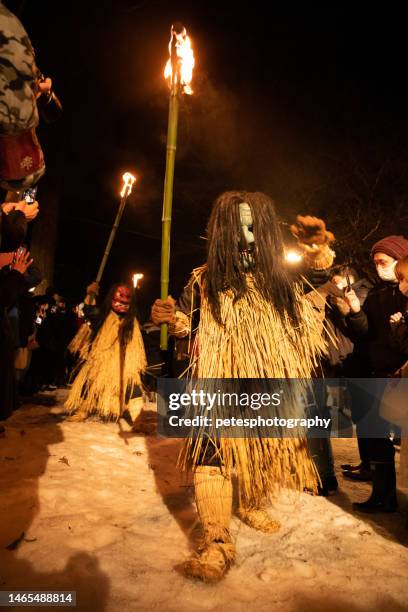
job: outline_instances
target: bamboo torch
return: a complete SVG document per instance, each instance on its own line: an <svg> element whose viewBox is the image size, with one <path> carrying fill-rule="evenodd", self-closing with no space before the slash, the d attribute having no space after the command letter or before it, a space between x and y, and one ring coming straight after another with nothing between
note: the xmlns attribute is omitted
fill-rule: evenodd
<svg viewBox="0 0 408 612"><path fill-rule="evenodd" d="M168 296L170 259L170 239L172 210L173 188L174 171L177 141L178 114L179 108L179 98L182 93L190 95L193 93L190 85L192 78L192 73L195 62L190 39L187 35L186 29L180 24L171 26L171 36L169 44L170 57L166 65L164 76L169 82L170 90L166 158L166 164L163 201L162 228L161 275L161 299L165 300ZM166 350L168 345L168 335L167 324L161 324L160 349Z"/></svg>
<svg viewBox="0 0 408 612"><path fill-rule="evenodd" d="M119 208L106 246L98 271L95 282L100 283L112 246L120 221L129 196L131 194L134 182L137 180L131 173L127 172L123 174L123 186L120 194L121 198Z"/></svg>

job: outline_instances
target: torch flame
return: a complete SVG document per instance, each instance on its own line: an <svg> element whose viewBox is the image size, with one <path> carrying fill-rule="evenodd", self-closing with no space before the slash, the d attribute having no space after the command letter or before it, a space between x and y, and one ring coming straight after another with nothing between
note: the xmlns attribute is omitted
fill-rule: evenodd
<svg viewBox="0 0 408 612"><path fill-rule="evenodd" d="M124 182L123 187L120 194L122 198L124 197L128 197L132 191L133 185L136 180L136 177L131 174L132 173L127 172L123 174L122 178Z"/></svg>
<svg viewBox="0 0 408 612"><path fill-rule="evenodd" d="M174 74L175 83L180 84L182 92L190 96L193 92L190 86L192 80L193 70L195 64L195 60L190 38L187 34L186 30L183 26L178 33L174 25L171 28L171 36L169 44L169 50L170 56L165 68L164 75L171 86L173 79L173 63L175 64L175 76ZM173 59L172 52L176 53Z"/></svg>
<svg viewBox="0 0 408 612"><path fill-rule="evenodd" d="M144 276L142 273L137 273L133 275L133 283L135 290L138 286L139 280L142 280Z"/></svg>
<svg viewBox="0 0 408 612"><path fill-rule="evenodd" d="M285 253L285 261L291 264L295 264L299 263L302 259L302 255L297 251L293 250L290 250Z"/></svg>

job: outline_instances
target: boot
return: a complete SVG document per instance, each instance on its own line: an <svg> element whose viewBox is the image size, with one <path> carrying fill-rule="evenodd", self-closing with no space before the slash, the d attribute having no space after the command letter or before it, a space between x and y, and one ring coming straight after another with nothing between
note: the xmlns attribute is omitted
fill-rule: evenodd
<svg viewBox="0 0 408 612"><path fill-rule="evenodd" d="M143 410L144 406L144 402L143 397L138 397L130 399L127 405L127 410L129 414L130 418L133 424L138 418L139 418Z"/></svg>
<svg viewBox="0 0 408 612"><path fill-rule="evenodd" d="M243 522L253 529L266 533L275 533L280 529L281 525L278 521L272 519L261 505L249 500L245 499L240 486L239 489L239 502L238 515Z"/></svg>
<svg viewBox="0 0 408 612"><path fill-rule="evenodd" d="M148 411L142 410L138 416L133 422L132 427L132 432L138 433L142 433L146 435L155 435L157 432L157 412L149 410Z"/></svg>
<svg viewBox="0 0 408 612"><path fill-rule="evenodd" d="M363 467L358 468L360 469L354 470L347 470L343 471L343 477L347 478L351 480L355 480L363 482L370 482L373 480L373 476L371 470Z"/></svg>
<svg viewBox="0 0 408 612"><path fill-rule="evenodd" d="M184 563L183 568L184 574L188 577L199 579L208 583L214 583L220 581L228 571L235 560L235 547L232 541L229 529L232 510L232 483L230 478L222 473L220 468L209 466L198 466L194 474L195 498L198 512L204 533L203 544L198 553Z"/></svg>
<svg viewBox="0 0 408 612"><path fill-rule="evenodd" d="M318 484L317 491L318 496L328 497L330 492L337 491L338 487L338 482L336 477L333 473L332 475L326 477L322 479L321 484Z"/></svg>
<svg viewBox="0 0 408 612"><path fill-rule="evenodd" d="M359 502L353 503L353 508L358 511L366 513L371 513L384 512L388 513L395 512L398 506L396 491L396 475L394 462L372 462L370 466L373 478L373 488L370 498L365 502Z"/></svg>
<svg viewBox="0 0 408 612"><path fill-rule="evenodd" d="M338 487L338 482L336 477L333 473L332 475L326 477L323 481L325 488L329 491L337 491Z"/></svg>
<svg viewBox="0 0 408 612"><path fill-rule="evenodd" d="M309 438L308 443L309 449L319 474L320 482L317 487L317 493L319 496L328 497L330 491L335 491L339 487L334 472L334 467L333 456L330 438Z"/></svg>
<svg viewBox="0 0 408 612"><path fill-rule="evenodd" d="M281 525L279 522L271 518L265 510L261 508L250 508L239 507L238 514L242 521L253 529L266 533L275 533L280 529Z"/></svg>
<svg viewBox="0 0 408 612"><path fill-rule="evenodd" d="M363 462L358 463L360 464L341 464L341 466L340 466L343 471L358 471L362 468L366 467L363 463Z"/></svg>

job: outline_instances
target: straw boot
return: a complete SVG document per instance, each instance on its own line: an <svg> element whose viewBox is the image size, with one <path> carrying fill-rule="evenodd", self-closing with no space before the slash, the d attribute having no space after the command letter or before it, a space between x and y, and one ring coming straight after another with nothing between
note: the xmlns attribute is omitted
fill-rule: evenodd
<svg viewBox="0 0 408 612"><path fill-rule="evenodd" d="M184 564L183 568L186 576L199 579L211 583L217 582L223 578L235 560L235 547L232 541L229 529L232 510L232 483L230 478L222 474L220 468L209 466L198 466L194 472L195 498L198 512L204 533L204 539L202 549Z"/></svg>
<svg viewBox="0 0 408 612"><path fill-rule="evenodd" d="M275 533L280 529L281 525L278 521L270 518L268 514L261 504L257 504L246 499L243 495L241 485L239 486L239 502L238 515L242 521L253 529L266 533Z"/></svg>
<svg viewBox="0 0 408 612"><path fill-rule="evenodd" d="M127 408L132 421L132 432L138 433L142 433L146 435L152 435L157 433L157 412L150 410L145 410L144 397L136 397L129 401Z"/></svg>

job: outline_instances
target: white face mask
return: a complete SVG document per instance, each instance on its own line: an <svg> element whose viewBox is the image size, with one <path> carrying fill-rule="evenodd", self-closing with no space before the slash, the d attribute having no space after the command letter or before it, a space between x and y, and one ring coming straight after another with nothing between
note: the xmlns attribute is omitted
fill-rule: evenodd
<svg viewBox="0 0 408 612"><path fill-rule="evenodd" d="M395 275L395 267L397 262L396 260L386 266L382 266L378 265L376 267L377 273L380 278L385 281L396 281L397 279Z"/></svg>
<svg viewBox="0 0 408 612"><path fill-rule="evenodd" d="M254 243L253 225L252 212L250 207L248 203L239 203L239 207L241 226L248 246Z"/></svg>
<svg viewBox="0 0 408 612"><path fill-rule="evenodd" d="M245 269L249 269L253 264L254 260L252 252L254 247L254 243L255 241L253 231L253 225L252 212L250 207L248 203L242 202L239 206L240 219L242 231L247 244L247 249L242 253L242 257L243 263Z"/></svg>

